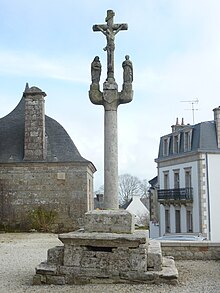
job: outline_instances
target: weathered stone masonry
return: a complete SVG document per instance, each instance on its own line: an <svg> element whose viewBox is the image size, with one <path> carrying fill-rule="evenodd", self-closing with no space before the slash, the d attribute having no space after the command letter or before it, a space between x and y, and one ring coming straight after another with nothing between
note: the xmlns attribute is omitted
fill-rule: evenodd
<svg viewBox="0 0 220 293"><path fill-rule="evenodd" d="M1 212L1 223L8 227L9 223L11 227L17 229L26 229L31 228L29 221L29 212L41 206L48 210L52 210L58 213L53 229L61 231L64 230L70 230L79 226L79 220L83 217L83 213L88 210L87 196L87 187L89 180L92 181L92 175L88 169L87 165L82 166L82 164L72 163L25 163L21 164L9 164L1 165L0 179L1 193L1 200L0 204Z"/></svg>
<svg viewBox="0 0 220 293"><path fill-rule="evenodd" d="M80 220L84 217L84 213L93 208L93 174L96 170L93 164L82 157L75 146L71 139L61 125L51 118L44 114L44 98L46 94L36 87L26 87L23 97L17 107L8 115L0 119L0 229L8 229L25 230L31 228L30 212L42 206L46 211L55 211L57 215L52 229L56 231L67 231L78 228Z"/></svg>
<svg viewBox="0 0 220 293"><path fill-rule="evenodd" d="M35 87L24 92L25 102L25 135L24 142L25 140L24 147L24 160L43 160L46 158L45 127L45 115L44 98L46 95L45 93Z"/></svg>

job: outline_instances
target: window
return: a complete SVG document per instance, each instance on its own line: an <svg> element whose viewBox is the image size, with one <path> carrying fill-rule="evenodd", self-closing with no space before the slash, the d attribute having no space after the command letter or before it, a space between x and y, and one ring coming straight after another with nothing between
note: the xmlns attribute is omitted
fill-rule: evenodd
<svg viewBox="0 0 220 293"><path fill-rule="evenodd" d="M164 174L164 189L169 189L169 171L165 171Z"/></svg>
<svg viewBox="0 0 220 293"><path fill-rule="evenodd" d="M185 151L190 151L191 149L191 144L192 130L185 132L184 135L184 151L187 152Z"/></svg>
<svg viewBox="0 0 220 293"><path fill-rule="evenodd" d="M193 221L192 212L193 211L189 210L187 212L187 231L188 233L193 232Z"/></svg>
<svg viewBox="0 0 220 293"><path fill-rule="evenodd" d="M191 169L185 169L185 187L187 188L191 188L192 186L191 173Z"/></svg>
<svg viewBox="0 0 220 293"><path fill-rule="evenodd" d="M170 211L171 210L167 209L165 211L165 233L170 233Z"/></svg>
<svg viewBox="0 0 220 293"><path fill-rule="evenodd" d="M170 139L171 138L167 137L163 139L163 156L168 156L169 154L169 145Z"/></svg>
<svg viewBox="0 0 220 293"><path fill-rule="evenodd" d="M179 135L174 135L173 138L173 153L178 153L179 151Z"/></svg>
<svg viewBox="0 0 220 293"><path fill-rule="evenodd" d="M180 233L181 231L181 221L180 210L175 210L175 214L176 228L176 233Z"/></svg>
<svg viewBox="0 0 220 293"><path fill-rule="evenodd" d="M174 173L174 189L179 189L180 185L179 180L179 170L175 170Z"/></svg>

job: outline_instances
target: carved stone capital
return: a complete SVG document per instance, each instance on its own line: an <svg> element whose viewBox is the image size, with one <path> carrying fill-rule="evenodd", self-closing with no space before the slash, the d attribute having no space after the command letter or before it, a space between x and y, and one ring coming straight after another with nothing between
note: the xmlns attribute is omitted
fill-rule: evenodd
<svg viewBox="0 0 220 293"><path fill-rule="evenodd" d="M119 94L119 103L122 104L128 103L132 101L133 97L133 95L132 84L130 83L124 83L122 89L122 90Z"/></svg>
<svg viewBox="0 0 220 293"><path fill-rule="evenodd" d="M90 101L94 104L99 105L103 105L103 95L101 91L100 92L99 84L91 84L90 86L89 95Z"/></svg>

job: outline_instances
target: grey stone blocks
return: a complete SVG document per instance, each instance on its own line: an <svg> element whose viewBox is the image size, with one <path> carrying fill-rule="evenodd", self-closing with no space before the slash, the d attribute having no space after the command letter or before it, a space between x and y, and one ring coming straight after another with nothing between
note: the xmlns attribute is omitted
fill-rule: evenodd
<svg viewBox="0 0 220 293"><path fill-rule="evenodd" d="M36 274L33 280L33 284L73 284L100 283L144 282L167 282L171 279L171 283L177 282L178 274L175 265L174 260L170 258L167 260L162 258L160 243L156 241L149 242L147 235L147 231L136 231L131 234L127 234L88 232L78 231L59 235L59 239L64 243L64 246L59 246L49 249L47 262L41 263L36 269Z"/></svg>
<svg viewBox="0 0 220 293"><path fill-rule="evenodd" d="M92 210L94 211L87 212L85 215L85 231L90 232L95 232L116 233L133 233L134 231L134 215L129 212L125 210Z"/></svg>

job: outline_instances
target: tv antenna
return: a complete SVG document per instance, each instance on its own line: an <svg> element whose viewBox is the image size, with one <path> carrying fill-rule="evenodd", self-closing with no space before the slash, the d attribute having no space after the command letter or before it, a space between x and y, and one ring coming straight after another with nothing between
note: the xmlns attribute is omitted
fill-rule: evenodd
<svg viewBox="0 0 220 293"><path fill-rule="evenodd" d="M194 99L196 100L185 100L180 102L184 102L192 104L191 105L191 109L184 109L187 110L191 110L192 112L193 122L193 126L195 122L195 120L194 122L195 118L195 114L194 112L199 109L197 108L195 108L195 104L196 106L199 102L198 98Z"/></svg>

